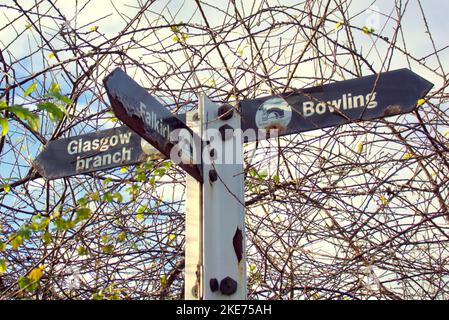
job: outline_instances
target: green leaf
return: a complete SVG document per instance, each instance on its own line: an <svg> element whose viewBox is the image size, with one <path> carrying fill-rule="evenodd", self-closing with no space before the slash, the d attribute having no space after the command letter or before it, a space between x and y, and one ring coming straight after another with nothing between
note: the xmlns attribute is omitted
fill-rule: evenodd
<svg viewBox="0 0 449 320"><path fill-rule="evenodd" d="M109 241L110 237L108 234L106 234L102 236L101 241L101 242L105 244Z"/></svg>
<svg viewBox="0 0 449 320"><path fill-rule="evenodd" d="M23 237L21 235L17 234L12 234L9 238L11 246L12 246L13 250L16 250L22 245L23 241Z"/></svg>
<svg viewBox="0 0 449 320"><path fill-rule="evenodd" d="M6 118L0 117L0 124L2 128L1 136L5 136L7 133L9 129L8 122L8 120Z"/></svg>
<svg viewBox="0 0 449 320"><path fill-rule="evenodd" d="M119 233L116 240L120 243L125 242L126 238L126 232L123 231Z"/></svg>
<svg viewBox="0 0 449 320"><path fill-rule="evenodd" d="M67 220L63 219L61 217L54 220L54 223L56 227L56 230L60 231L64 231L70 229L74 227L76 223L75 221Z"/></svg>
<svg viewBox="0 0 449 320"><path fill-rule="evenodd" d="M116 199L117 203L121 203L123 200L123 196L118 192L117 192L113 195L113 199L114 198Z"/></svg>
<svg viewBox="0 0 449 320"><path fill-rule="evenodd" d="M91 195L91 199L95 201L99 201L100 199L99 194L100 193L96 192Z"/></svg>
<svg viewBox="0 0 449 320"><path fill-rule="evenodd" d="M179 25L174 25L170 26L171 31L176 32L177 32L181 29L179 29Z"/></svg>
<svg viewBox="0 0 449 320"><path fill-rule="evenodd" d="M52 233L46 232L41 236L41 238L46 245L51 244L51 243L53 239L52 235L50 234Z"/></svg>
<svg viewBox="0 0 449 320"><path fill-rule="evenodd" d="M50 96L54 98L61 102L65 103L66 104L73 104L73 101L68 97L59 93L60 92L51 92L50 90L49 95Z"/></svg>
<svg viewBox="0 0 449 320"><path fill-rule="evenodd" d="M103 197L103 200L107 202L112 202L113 200L113 196L111 192L106 192Z"/></svg>
<svg viewBox="0 0 449 320"><path fill-rule="evenodd" d="M145 212L147 208L147 206L145 205L140 206L137 210L137 214L138 213L140 214Z"/></svg>
<svg viewBox="0 0 449 320"><path fill-rule="evenodd" d="M37 84L33 82L24 92L24 97L25 97L29 96L32 92L37 90Z"/></svg>
<svg viewBox="0 0 449 320"><path fill-rule="evenodd" d="M29 111L28 109L21 106L16 105L12 105L9 110L19 118L28 122L29 126L34 130L37 131L39 128L39 116Z"/></svg>
<svg viewBox="0 0 449 320"><path fill-rule="evenodd" d="M54 82L52 82L50 86L49 92L52 93L60 93L61 89L60 91L60 85L58 83Z"/></svg>
<svg viewBox="0 0 449 320"><path fill-rule="evenodd" d="M110 181L111 183L111 179L110 178L106 178L103 182L103 187L107 187L106 186Z"/></svg>
<svg viewBox="0 0 449 320"><path fill-rule="evenodd" d="M113 253L114 250L114 246L111 244L103 246L102 247L102 252L105 253Z"/></svg>
<svg viewBox="0 0 449 320"><path fill-rule="evenodd" d="M21 289L25 289L27 291L31 292L35 291L38 287L38 282L33 282L30 278L26 277L20 277L18 280L18 284Z"/></svg>
<svg viewBox="0 0 449 320"><path fill-rule="evenodd" d="M165 275L162 275L160 279L160 282L162 286L166 286L167 283L167 279Z"/></svg>
<svg viewBox="0 0 449 320"><path fill-rule="evenodd" d="M46 111L49 116L50 120L55 122L61 120L64 116L64 112L55 104L49 101L38 103L37 107L39 110Z"/></svg>
<svg viewBox="0 0 449 320"><path fill-rule="evenodd" d="M101 291L98 293L94 293L92 296L92 300L103 300L104 298L104 296L102 292Z"/></svg>
<svg viewBox="0 0 449 320"><path fill-rule="evenodd" d="M86 248L82 246L81 246L77 248L77 253L81 256L83 256L88 255L88 251L87 248Z"/></svg>
<svg viewBox="0 0 449 320"><path fill-rule="evenodd" d="M80 221L88 219L91 216L92 212L89 208L81 208L77 210L76 221Z"/></svg>
<svg viewBox="0 0 449 320"><path fill-rule="evenodd" d="M24 289L28 287L31 282L29 278L27 277L20 277L18 280L18 284L21 289Z"/></svg>
<svg viewBox="0 0 449 320"><path fill-rule="evenodd" d="M85 207L86 206L88 201L87 201L86 197L81 197L81 198L77 200L77 204L78 204L83 207Z"/></svg>
<svg viewBox="0 0 449 320"><path fill-rule="evenodd" d="M32 114L27 108L17 105L14 105L10 106L10 111L16 115L19 118L23 120L27 120Z"/></svg>

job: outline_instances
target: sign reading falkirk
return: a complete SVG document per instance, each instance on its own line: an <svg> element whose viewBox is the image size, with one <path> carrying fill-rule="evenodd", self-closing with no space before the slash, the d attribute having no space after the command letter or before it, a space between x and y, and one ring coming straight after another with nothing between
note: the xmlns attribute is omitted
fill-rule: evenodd
<svg viewBox="0 0 449 320"><path fill-rule="evenodd" d="M258 140L266 138L263 134L264 130L268 131L276 129L278 136L296 133L345 124L361 120L368 120L406 113L411 111L417 106L417 101L425 96L434 85L406 68L374 75L368 76L305 89L294 92L264 97L252 100L244 100L240 102L240 106L242 118L242 130L251 129L256 130Z"/></svg>
<svg viewBox="0 0 449 320"><path fill-rule="evenodd" d="M141 163L151 156L157 156L159 153L130 129L125 126L68 138L60 139L49 142L46 147L35 160L33 165L42 176L47 179L53 179L102 170L111 169L116 167Z"/></svg>
<svg viewBox="0 0 449 320"><path fill-rule="evenodd" d="M170 158L170 154L174 145L172 140L177 139L171 135L181 131L187 132L190 137L196 137L191 129L179 118L173 114L153 97L143 88L139 85L123 71L117 68L103 80L110 100L113 111L118 118L147 141L168 158ZM202 182L201 165L197 163L193 158L193 152L187 152L183 154L190 156L188 160L178 163L183 169L197 180Z"/></svg>

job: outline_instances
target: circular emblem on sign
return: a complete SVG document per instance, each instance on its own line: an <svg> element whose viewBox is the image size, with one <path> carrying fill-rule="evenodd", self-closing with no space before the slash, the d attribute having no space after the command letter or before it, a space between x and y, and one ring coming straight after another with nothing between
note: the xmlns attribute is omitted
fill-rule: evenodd
<svg viewBox="0 0 449 320"><path fill-rule="evenodd" d="M256 113L255 120L256 124L259 129L284 131L290 123L292 115L292 110L291 106L287 103L285 99L279 97L275 97L267 100L258 108Z"/></svg>

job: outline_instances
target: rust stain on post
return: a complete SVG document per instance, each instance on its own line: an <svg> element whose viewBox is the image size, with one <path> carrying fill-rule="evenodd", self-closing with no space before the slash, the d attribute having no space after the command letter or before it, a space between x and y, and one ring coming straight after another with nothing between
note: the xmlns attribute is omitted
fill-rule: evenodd
<svg viewBox="0 0 449 320"><path fill-rule="evenodd" d="M241 229L237 227L236 231L233 238L233 245L236 256L239 263L242 259L243 255L243 238Z"/></svg>

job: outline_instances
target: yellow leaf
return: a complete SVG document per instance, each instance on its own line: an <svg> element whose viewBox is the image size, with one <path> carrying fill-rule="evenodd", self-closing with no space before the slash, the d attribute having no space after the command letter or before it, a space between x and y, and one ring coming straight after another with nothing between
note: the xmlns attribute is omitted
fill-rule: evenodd
<svg viewBox="0 0 449 320"><path fill-rule="evenodd" d="M175 238L176 240L176 235L174 234L169 234L168 237L169 241L172 242Z"/></svg>
<svg viewBox="0 0 449 320"><path fill-rule="evenodd" d="M423 105L426 101L425 99L419 99L417 102L417 106L419 106Z"/></svg>
<svg viewBox="0 0 449 320"><path fill-rule="evenodd" d="M237 49L237 53L239 56L243 56L244 50L243 48L239 47Z"/></svg>
<svg viewBox="0 0 449 320"><path fill-rule="evenodd" d="M388 203L388 201L384 195L381 195L380 198L381 202L385 205L389 204Z"/></svg>
<svg viewBox="0 0 449 320"><path fill-rule="evenodd" d="M343 24L343 22L337 22L335 26L336 31L337 30L341 29L341 28Z"/></svg>
<svg viewBox="0 0 449 320"><path fill-rule="evenodd" d="M365 144L361 142L361 144L360 142L357 146L357 153L361 154L363 150L363 145Z"/></svg>
<svg viewBox="0 0 449 320"><path fill-rule="evenodd" d="M411 153L405 153L402 158L403 159L407 160L408 159L412 158L413 156L413 154Z"/></svg>
<svg viewBox="0 0 449 320"><path fill-rule="evenodd" d="M30 273L28 277L28 278L34 282L36 282L40 280L42 278L43 272L45 268L43 265L42 265L37 268L34 268Z"/></svg>
<svg viewBox="0 0 449 320"><path fill-rule="evenodd" d="M365 26L362 28L362 30L363 32L368 35L374 32L374 29L373 28L369 28Z"/></svg>
<svg viewBox="0 0 449 320"><path fill-rule="evenodd" d="M92 31L97 31L98 30L98 26L93 26L89 29Z"/></svg>
<svg viewBox="0 0 449 320"><path fill-rule="evenodd" d="M0 259L0 275L6 271L7 267L6 260Z"/></svg>
<svg viewBox="0 0 449 320"><path fill-rule="evenodd" d="M7 135L6 134L8 133L9 128L8 123L8 119L1 117L0 118L0 126L2 126L2 137Z"/></svg>
<svg viewBox="0 0 449 320"><path fill-rule="evenodd" d="M120 172L125 173L127 172L127 167L122 167L120 170Z"/></svg>
<svg viewBox="0 0 449 320"><path fill-rule="evenodd" d="M55 58L55 54L53 52L49 54L48 57L51 59Z"/></svg>

